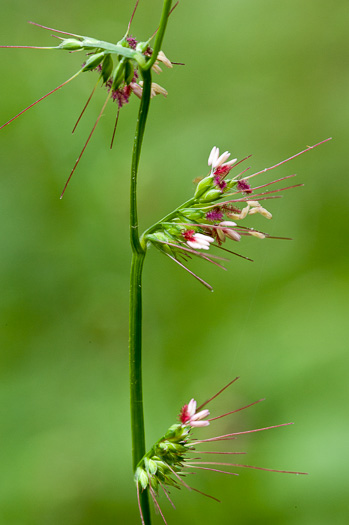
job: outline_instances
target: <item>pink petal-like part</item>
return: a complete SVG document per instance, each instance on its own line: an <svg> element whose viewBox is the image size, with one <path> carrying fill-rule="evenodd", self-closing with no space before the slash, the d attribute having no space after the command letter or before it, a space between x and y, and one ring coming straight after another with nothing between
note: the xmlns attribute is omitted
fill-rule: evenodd
<svg viewBox="0 0 349 525"><path fill-rule="evenodd" d="M196 421L192 419L190 421L190 425L193 427L201 427L208 426L210 424L209 421Z"/></svg>
<svg viewBox="0 0 349 525"><path fill-rule="evenodd" d="M213 166L217 160L219 156L219 149L215 146L214 146L211 151L209 156L208 163L209 166Z"/></svg>
<svg viewBox="0 0 349 525"><path fill-rule="evenodd" d="M194 414L191 419L193 420L197 420L202 419L208 416L210 413L208 409L205 409L199 412Z"/></svg>
<svg viewBox="0 0 349 525"><path fill-rule="evenodd" d="M204 241L205 243L207 242L209 243L214 242L214 239L210 236L199 233L194 234L194 236L196 240Z"/></svg>
<svg viewBox="0 0 349 525"><path fill-rule="evenodd" d="M215 168L220 166L230 157L230 153L227 151L220 155L219 157L215 163L214 166Z"/></svg>
<svg viewBox="0 0 349 525"><path fill-rule="evenodd" d="M237 161L236 157L235 159L233 159L225 163L224 162L224 166L230 166L236 163Z"/></svg>
<svg viewBox="0 0 349 525"><path fill-rule="evenodd" d="M188 404L187 407L187 409L189 416L193 416L195 414L196 410L197 403L196 403L195 399L192 398Z"/></svg>
<svg viewBox="0 0 349 525"><path fill-rule="evenodd" d="M241 239L241 235L235 231L231 229L225 229L224 231L225 235L231 239L236 241L240 241Z"/></svg>
<svg viewBox="0 0 349 525"><path fill-rule="evenodd" d="M237 226L237 223L236 223L232 221L223 221L219 223L219 226L233 227Z"/></svg>
<svg viewBox="0 0 349 525"><path fill-rule="evenodd" d="M202 247L202 245L198 242L191 241L187 241L187 245L192 248L195 249L201 249Z"/></svg>

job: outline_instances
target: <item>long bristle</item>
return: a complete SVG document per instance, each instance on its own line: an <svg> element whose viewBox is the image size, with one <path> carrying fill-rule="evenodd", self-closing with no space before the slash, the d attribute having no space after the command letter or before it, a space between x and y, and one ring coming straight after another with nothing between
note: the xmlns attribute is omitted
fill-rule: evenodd
<svg viewBox="0 0 349 525"><path fill-rule="evenodd" d="M225 386L218 392L202 404L196 409L198 413L198 411L199 411L210 402L217 397L223 392L230 386L234 383L239 379L239 376L237 376Z"/></svg>
<svg viewBox="0 0 349 525"><path fill-rule="evenodd" d="M293 159L303 154L304 153L313 149L320 145L324 144L332 139L332 137L330 137L312 146L308 146L307 148L296 154L272 166L264 169L249 176L244 179L246 180L253 177L265 172L269 171L280 166Z"/></svg>
<svg viewBox="0 0 349 525"><path fill-rule="evenodd" d="M156 495L153 490L150 483L149 484L149 488L151 496L155 505L163 520L165 524L166 525L167 525L166 519L165 518L163 514L159 504L157 500Z"/></svg>
<svg viewBox="0 0 349 525"><path fill-rule="evenodd" d="M169 12L168 17L170 16L175 9L179 4L179 0L174 4L174 5ZM157 33L159 29L159 26L150 38L149 40L152 40L155 36Z"/></svg>
<svg viewBox="0 0 349 525"><path fill-rule="evenodd" d="M243 170L243 171L238 174L236 178L240 180L241 179L243 174L246 173L250 168L251 170L251 166L248 166L248 167Z"/></svg>
<svg viewBox="0 0 349 525"><path fill-rule="evenodd" d="M285 240L293 240L293 239L288 237L274 236L267 235L266 238L268 239Z"/></svg>
<svg viewBox="0 0 349 525"><path fill-rule="evenodd" d="M127 30L126 35L128 35L130 30L131 25L134 17L140 0L136 0L136 3L130 19Z"/></svg>
<svg viewBox="0 0 349 525"><path fill-rule="evenodd" d="M237 203L244 203L248 201L252 200L254 200L252 199L258 195L249 195L251 196L239 198L230 200L225 202L224 204ZM263 200L267 200L281 198L283 197L280 195L274 196L276 195L272 195L270 196L266 196L258 197L258 201ZM215 206L211 206L212 209Z"/></svg>
<svg viewBox="0 0 349 525"><path fill-rule="evenodd" d="M100 79L99 78L91 93L86 103L77 120L72 131L72 133L74 133L82 117L90 102L98 84Z"/></svg>
<svg viewBox="0 0 349 525"><path fill-rule="evenodd" d="M193 249L191 249L185 246L179 245L176 244L158 240L157 242L161 244L165 244L176 248L192 254L200 258L205 257L209 257ZM216 259L220 260L227 261L228 259L217 256L210 254L210 259Z"/></svg>
<svg viewBox="0 0 349 525"><path fill-rule="evenodd" d="M259 189L263 188L281 181L286 179L291 178L296 176L296 174L292 174L292 175L285 176L265 184L252 188L250 189L253 191L255 191Z"/></svg>
<svg viewBox="0 0 349 525"><path fill-rule="evenodd" d="M243 259L252 262L254 262L254 260L248 257L243 255L236 252L234 252L228 249L218 245L219 244L213 244L213 246L227 252Z"/></svg>
<svg viewBox="0 0 349 525"><path fill-rule="evenodd" d="M233 465L237 467L247 468L265 471L273 472L290 474L303 475L308 475L308 473L307 472L291 471L275 469L271 469L267 468L254 466L248 465L238 464Z"/></svg>
<svg viewBox="0 0 349 525"><path fill-rule="evenodd" d="M251 157L252 157L252 154L251 154L238 161L231 166L231 170L232 169L239 165ZM246 168L245 172L248 169L250 168Z"/></svg>
<svg viewBox="0 0 349 525"><path fill-rule="evenodd" d="M175 258L172 256L168 254L165 254L169 257L180 266L184 269L202 284L211 291L213 291L213 288L205 281L198 276L179 261Z"/></svg>
<svg viewBox="0 0 349 525"><path fill-rule="evenodd" d="M142 525L145 525L144 519L141 506L140 500L139 487L138 482L137 485L137 498L139 510L141 519Z"/></svg>
<svg viewBox="0 0 349 525"><path fill-rule="evenodd" d="M265 400L264 398L256 401L240 408L229 412L219 416L212 418L208 419L208 421L213 421L222 418L240 411L250 407L261 402Z"/></svg>
<svg viewBox="0 0 349 525"><path fill-rule="evenodd" d="M167 466L173 474L176 477L180 484L181 484L186 488L189 490L192 490L190 486L186 484L186 483L177 473L174 469L173 470L169 464L167 464Z"/></svg>
<svg viewBox="0 0 349 525"><path fill-rule="evenodd" d="M74 166L66 182L60 197L60 199L62 199L66 190L67 187L78 165L87 146L92 136L101 117L108 102L111 95L111 91L110 91L98 117L93 127L77 160L76 161Z"/></svg>
<svg viewBox="0 0 349 525"><path fill-rule="evenodd" d="M203 492L193 487L189 487L192 488L190 489L198 493L215 501L219 503L221 503L221 501L215 497L206 493Z"/></svg>
<svg viewBox="0 0 349 525"><path fill-rule="evenodd" d="M303 182L298 184L287 187L276 189L267 192L263 192L258 194L253 194L250 196L250 200L252 200L255 198L264 197L264 196L272 194L277 193L295 188L304 186Z"/></svg>
<svg viewBox="0 0 349 525"><path fill-rule="evenodd" d="M211 442L229 439L235 439L236 436L253 433L271 429L278 428L291 425L294 424L291 422L289 423L288 423L266 427L245 431L232 433L215 437L202 440L194 440L192 441L196 444L207 442Z"/></svg>
<svg viewBox="0 0 349 525"><path fill-rule="evenodd" d="M52 50L53 49L57 49L57 47L55 46L30 46L12 45L1 45L0 48L20 49L48 49Z"/></svg>
<svg viewBox="0 0 349 525"><path fill-rule="evenodd" d="M215 472L222 473L230 475L239 476L239 474L221 470L219 469L210 468L206 467L202 467L192 464L186 464L186 467L191 468L199 469L202 470L206 470Z"/></svg>
<svg viewBox="0 0 349 525"><path fill-rule="evenodd" d="M168 492L165 488L163 484L159 481L159 483L165 495L174 509L176 510L176 508L173 502L170 497Z"/></svg>
<svg viewBox="0 0 349 525"><path fill-rule="evenodd" d="M0 130L2 129L15 120L24 113L31 108L49 96L64 86L78 76L81 72L81 70L80 70L67 80L51 91L43 96L33 103L27 107L4 124L0 126Z"/></svg>
<svg viewBox="0 0 349 525"><path fill-rule="evenodd" d="M183 246L177 245L171 243L167 243L160 241L158 241L168 245L177 247L179 250L183 250L188 251L201 258L213 264L226 271L227 270L225 267L218 263L214 260L212 259L217 259L221 260L228 261L228 259L215 256L212 255L208 256L202 253L200 253L196 251ZM208 228L208 225L198 225L201 226L207 226ZM186 225L189 226L188 222ZM183 224L181 223L176 223L179 224ZM195 226L197 226L196 223Z"/></svg>
<svg viewBox="0 0 349 525"><path fill-rule="evenodd" d="M304 472L290 471L260 467L242 464L237 464L222 462L193 462L191 461L190 465L187 466L202 465L206 465L227 466L231 466L241 468L248 468L272 472L283 473L292 474L305 475L309 474Z"/></svg>
<svg viewBox="0 0 349 525"><path fill-rule="evenodd" d="M250 194L246 197L239 198L227 201L225 201L225 204L236 202L246 202L252 200L254 200L258 198L258 200L262 200L271 199L270 195L276 193L304 186L304 183L301 183L287 187L276 189L269 191L255 194L253 193ZM241 192L235 192L231 194L226 195L229 196L236 195L236 194ZM269 184L272 184L277 181L274 181Z"/></svg>
<svg viewBox="0 0 349 525"><path fill-rule="evenodd" d="M118 108L116 118L114 127L111 141L110 148L111 150L113 147L114 142L116 131L116 130L119 118L120 110L120 108Z"/></svg>
<svg viewBox="0 0 349 525"><path fill-rule="evenodd" d="M53 31L58 33L76 37L81 38L81 35L77 35L72 33L66 32L52 28L30 21L28 21L29 24L34 25L38 27L42 28L46 30Z"/></svg>
<svg viewBox="0 0 349 525"><path fill-rule="evenodd" d="M223 455L244 455L248 453L244 452L226 451L204 451L198 450L194 449L196 450L188 450L188 454L190 452L197 454L204 454Z"/></svg>

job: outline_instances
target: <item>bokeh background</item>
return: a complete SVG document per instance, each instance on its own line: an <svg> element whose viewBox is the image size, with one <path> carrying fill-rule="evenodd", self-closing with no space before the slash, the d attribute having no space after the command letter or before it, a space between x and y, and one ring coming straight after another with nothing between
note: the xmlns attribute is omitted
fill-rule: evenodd
<svg viewBox="0 0 349 525"><path fill-rule="evenodd" d="M306 525L345 524L348 517L348 184L348 1L314 0L182 1L171 17L163 49L172 60L185 63L155 79L170 91L167 99L157 97L152 104L140 170L140 218L144 229L192 195L192 180L207 173L207 155L214 144L240 158L253 153L251 165L260 170L332 135L332 141L259 179L260 183L295 172L306 187L287 192L284 198L270 202L273 222L260 217L252 223L274 235L291 236L293 242L249 239L239 245L240 252L256 260L253 264L233 256L227 273L199 262L192 266L215 287L212 294L161 254L149 251L144 277L144 360L147 442L149 446L174 422L180 407L193 396L202 402L238 374L242 378L211 407L214 414L232 410L265 396L267 401L215 424L200 434L211 435L294 421L294 426L243 437L227 444L226 450L245 450L247 464L309 472L310 476L294 476L242 469L238 478L210 472L195 475L195 486L222 499L221 505L191 493L174 494L176 512L163 499L163 509L169 523L193 523ZM110 103L63 200L59 200L60 191L104 101L105 92L98 91L74 137L70 131L96 79L88 72L1 131L0 243L1 368L0 525L110 525L139 522L131 471L127 340L129 271L128 220L129 165L138 101L135 97L121 112L114 151L108 150L116 108ZM50 33L26 24L27 20L116 42L123 34L133 7L133 1L13 1L1 4L1 44L51 45ZM1 50L1 123L73 74L82 63L82 55L32 50ZM157 27L162 1L142 0L131 32L139 39L146 39Z"/></svg>

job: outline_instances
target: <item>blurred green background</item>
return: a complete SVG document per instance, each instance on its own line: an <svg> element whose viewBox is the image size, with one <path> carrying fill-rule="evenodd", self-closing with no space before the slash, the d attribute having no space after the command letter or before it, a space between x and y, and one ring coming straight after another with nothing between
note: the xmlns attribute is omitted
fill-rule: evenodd
<svg viewBox="0 0 349 525"><path fill-rule="evenodd" d="M154 79L170 91L167 99L157 97L152 104L140 170L140 217L143 230L193 194L192 180L207 173L207 156L214 144L240 158L252 153L252 168L260 170L332 135L333 141L258 179L260 184L295 172L306 187L288 192L282 199L269 202L274 221L255 217L250 223L275 235L291 236L293 242L249 239L239 245L240 252L256 260L252 263L233 257L227 273L199 262L191 266L215 287L213 295L173 263L152 250L147 256L144 278L144 360L147 442L149 446L174 422L180 407L193 396L201 402L238 374L243 377L210 407L216 415L266 396L265 402L201 430L207 436L294 421L295 426L254 434L226 444L226 450L247 450L244 462L265 467L307 471L311 476L293 476L242 469L238 478L203 471L191 482L200 489L221 498L221 505L191 493L174 494L177 511L161 500L169 524L220 523L303 525L347 524L348 516L348 219L348 39L349 5L347 0L237 1L182 1L171 17L163 49L172 60L186 63ZM75 136L70 132L96 80L88 72L0 132L1 178L0 204L1 224L1 368L0 525L109 525L139 522L131 471L127 341L129 269L128 222L129 165L138 101L135 97L122 109L114 151L108 150L116 108L110 103L62 202L58 195L104 101L105 93L98 91ZM50 33L26 24L27 20L111 41L123 36L134 1L15 1L2 3L1 44L51 45ZM82 55L46 51L2 49L1 123L73 74L82 63ZM162 1L142 0L131 33L143 40L157 28Z"/></svg>

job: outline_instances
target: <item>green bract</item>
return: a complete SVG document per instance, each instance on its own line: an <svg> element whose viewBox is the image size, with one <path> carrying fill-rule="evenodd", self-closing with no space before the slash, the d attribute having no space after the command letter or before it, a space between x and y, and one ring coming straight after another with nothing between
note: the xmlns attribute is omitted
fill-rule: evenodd
<svg viewBox="0 0 349 525"><path fill-rule="evenodd" d="M194 198L198 199L208 190L213 187L213 177L214 176L210 175L200 181L197 186L194 196Z"/></svg>
<svg viewBox="0 0 349 525"><path fill-rule="evenodd" d="M135 474L135 481L143 491L150 486L157 492L160 484L179 487L181 486L175 477L182 473L185 455L188 450L193 448L190 442L190 433L191 427L188 425L176 424L171 426L162 438L156 442L152 448L143 457L138 464Z"/></svg>
<svg viewBox="0 0 349 525"><path fill-rule="evenodd" d="M143 43L139 43L136 50L130 48L126 40L124 39L115 44L85 36L76 35L76 38L72 39L73 38L64 39L56 48L70 51L77 50L84 50L88 51L95 50L99 52L107 52L111 54L116 54L122 57L135 60L140 67L144 67L149 58L143 54L149 46L149 42Z"/></svg>
<svg viewBox="0 0 349 525"><path fill-rule="evenodd" d="M58 48L70 51L75 50L83 49L82 42L76 39L64 39L58 47Z"/></svg>
<svg viewBox="0 0 349 525"><path fill-rule="evenodd" d="M212 189L205 193L200 197L200 201L205 202L211 202L220 199L222 196L222 190Z"/></svg>
<svg viewBox="0 0 349 525"><path fill-rule="evenodd" d="M112 72L113 68L113 61L110 54L108 53L109 54L105 55L102 65L102 69L101 73L103 80L103 82L106 82L110 76Z"/></svg>
<svg viewBox="0 0 349 525"><path fill-rule="evenodd" d="M102 61L105 55L104 51L99 53L96 53L89 57L86 61L82 69L82 71L90 71L96 68Z"/></svg>

